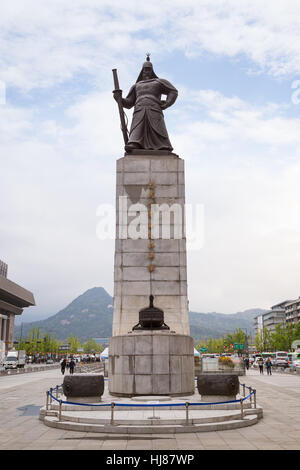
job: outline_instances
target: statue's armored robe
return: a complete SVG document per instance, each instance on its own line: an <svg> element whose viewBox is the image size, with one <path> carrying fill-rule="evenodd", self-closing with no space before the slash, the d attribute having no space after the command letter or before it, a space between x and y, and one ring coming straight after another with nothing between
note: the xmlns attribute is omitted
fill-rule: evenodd
<svg viewBox="0 0 300 470"><path fill-rule="evenodd" d="M152 150L167 150L172 151L173 149L169 139L161 106L164 102L167 107L174 103L177 97L178 92L167 80L156 78L148 80L138 81L131 89L127 97L121 101L123 106L129 109L134 106L134 111L129 136L129 140L126 148L138 148ZM166 102L161 101L162 94L167 96Z"/></svg>

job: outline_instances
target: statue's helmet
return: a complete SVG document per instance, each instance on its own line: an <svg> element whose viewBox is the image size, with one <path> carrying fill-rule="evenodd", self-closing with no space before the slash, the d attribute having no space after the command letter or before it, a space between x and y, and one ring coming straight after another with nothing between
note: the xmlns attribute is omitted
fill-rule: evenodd
<svg viewBox="0 0 300 470"><path fill-rule="evenodd" d="M153 69L153 65L150 61L150 55L148 52L147 55L146 62L143 63L143 66L141 71L136 82L142 81L143 79L143 72L145 68L151 68L151 78L158 78Z"/></svg>

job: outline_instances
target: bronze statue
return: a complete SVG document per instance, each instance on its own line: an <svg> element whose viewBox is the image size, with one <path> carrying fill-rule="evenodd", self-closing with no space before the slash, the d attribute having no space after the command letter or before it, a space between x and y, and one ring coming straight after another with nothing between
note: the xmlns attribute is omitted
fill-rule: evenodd
<svg viewBox="0 0 300 470"><path fill-rule="evenodd" d="M122 89L120 91L115 68L113 71L115 82L114 99L118 102L120 113L122 129L125 143L125 150L129 152L136 149L173 151L164 121L163 111L173 104L176 100L178 95L177 89L168 81L164 79L158 78L154 72L152 63L150 61L149 54L147 54L147 59L142 68L135 85L132 86L126 98L122 98ZM122 107L129 109L134 106L134 110L129 137L127 137L127 130L124 126L124 114L122 114ZM161 95L166 95L166 101L161 99Z"/></svg>

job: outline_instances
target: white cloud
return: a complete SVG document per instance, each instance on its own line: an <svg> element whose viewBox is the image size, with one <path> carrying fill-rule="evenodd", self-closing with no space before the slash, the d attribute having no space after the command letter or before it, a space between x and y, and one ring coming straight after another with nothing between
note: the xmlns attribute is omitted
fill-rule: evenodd
<svg viewBox="0 0 300 470"><path fill-rule="evenodd" d="M69 94L80 74L86 82L85 95L72 94L73 105L68 104L62 87L52 112L37 107L30 109L8 103L0 108L1 182L0 188L1 256L8 262L12 279L36 293L39 312L54 313L81 292L95 285L102 285L112 293L113 241L101 242L96 238L96 210L99 204L113 202L115 195L115 160L122 156L122 141L116 104L112 98L111 67L118 66L125 91L136 77L136 67L149 49L159 62L172 51L182 51L190 58L206 53L231 59L248 58L255 72L266 72L277 77L299 72L300 46L298 20L300 9L298 2L251 0L237 1L154 0L146 4L139 1L55 0L48 2L12 0L1 5L0 26L0 80L5 81L8 90L14 86L27 93L43 88L54 96L50 89L63 83ZM205 244L202 250L190 256L188 268L191 305L193 309L231 311L254 306L269 307L273 302L275 293L280 298L297 296L299 272L299 217L299 118L287 118L285 106L270 102L258 107L236 96L225 96L216 90L189 90L184 83L178 86L181 98L165 115L174 150L186 160L187 202L205 204ZM57 116L56 106L60 106L61 115Z"/></svg>
<svg viewBox="0 0 300 470"><path fill-rule="evenodd" d="M276 76L299 73L300 63L299 3L295 0L274 2L270 0L217 1L212 4L209 0L178 0L152 1L148 5L137 0L126 1L54 0L47 2L12 0L1 5L0 26L0 78L10 85L14 85L25 91L38 87L49 87L70 79L79 73L88 73L95 81L107 83L110 69L118 63L126 78L126 65L139 62L149 48L158 59L175 50L183 51L187 56L197 56L206 52L219 56L238 58L243 55L253 63L253 70L264 71Z"/></svg>
<svg viewBox="0 0 300 470"><path fill-rule="evenodd" d="M205 208L205 243L202 250L190 253L188 266L190 303L194 310L216 310L229 312L254 306L269 307L275 297L292 297L297 295L299 271L299 246L300 224L298 214L300 195L299 185L300 167L297 156L299 151L298 119L287 118L281 108L271 104L258 108L236 97L227 97L213 90L196 90L183 93L183 103L166 115L175 151L186 160L186 201L193 204L202 203ZM1 184L1 214L2 228L0 236L1 247L10 267L11 277L36 293L39 313L52 314L83 291L94 285L102 285L112 293L114 243L110 240L100 242L96 236L97 219L96 210L100 203L115 203L115 159L121 157L122 142L116 107L110 92L95 93L77 99L66 111L66 121L41 120L34 112L10 107L5 109L1 117L7 129L0 142L3 152L5 177ZM194 118L202 109L202 120Z"/></svg>

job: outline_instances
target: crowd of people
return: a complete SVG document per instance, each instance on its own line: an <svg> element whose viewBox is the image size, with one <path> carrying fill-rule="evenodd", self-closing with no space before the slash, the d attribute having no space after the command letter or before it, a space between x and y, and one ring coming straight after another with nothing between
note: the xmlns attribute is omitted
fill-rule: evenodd
<svg viewBox="0 0 300 470"><path fill-rule="evenodd" d="M265 367L267 371L267 375L272 375L272 361L270 357L268 357L264 362L264 360L261 356L257 361L257 362L259 369L260 374L263 374L264 372L264 367ZM244 363L247 370L249 369L250 363L249 357L245 357L244 359Z"/></svg>

